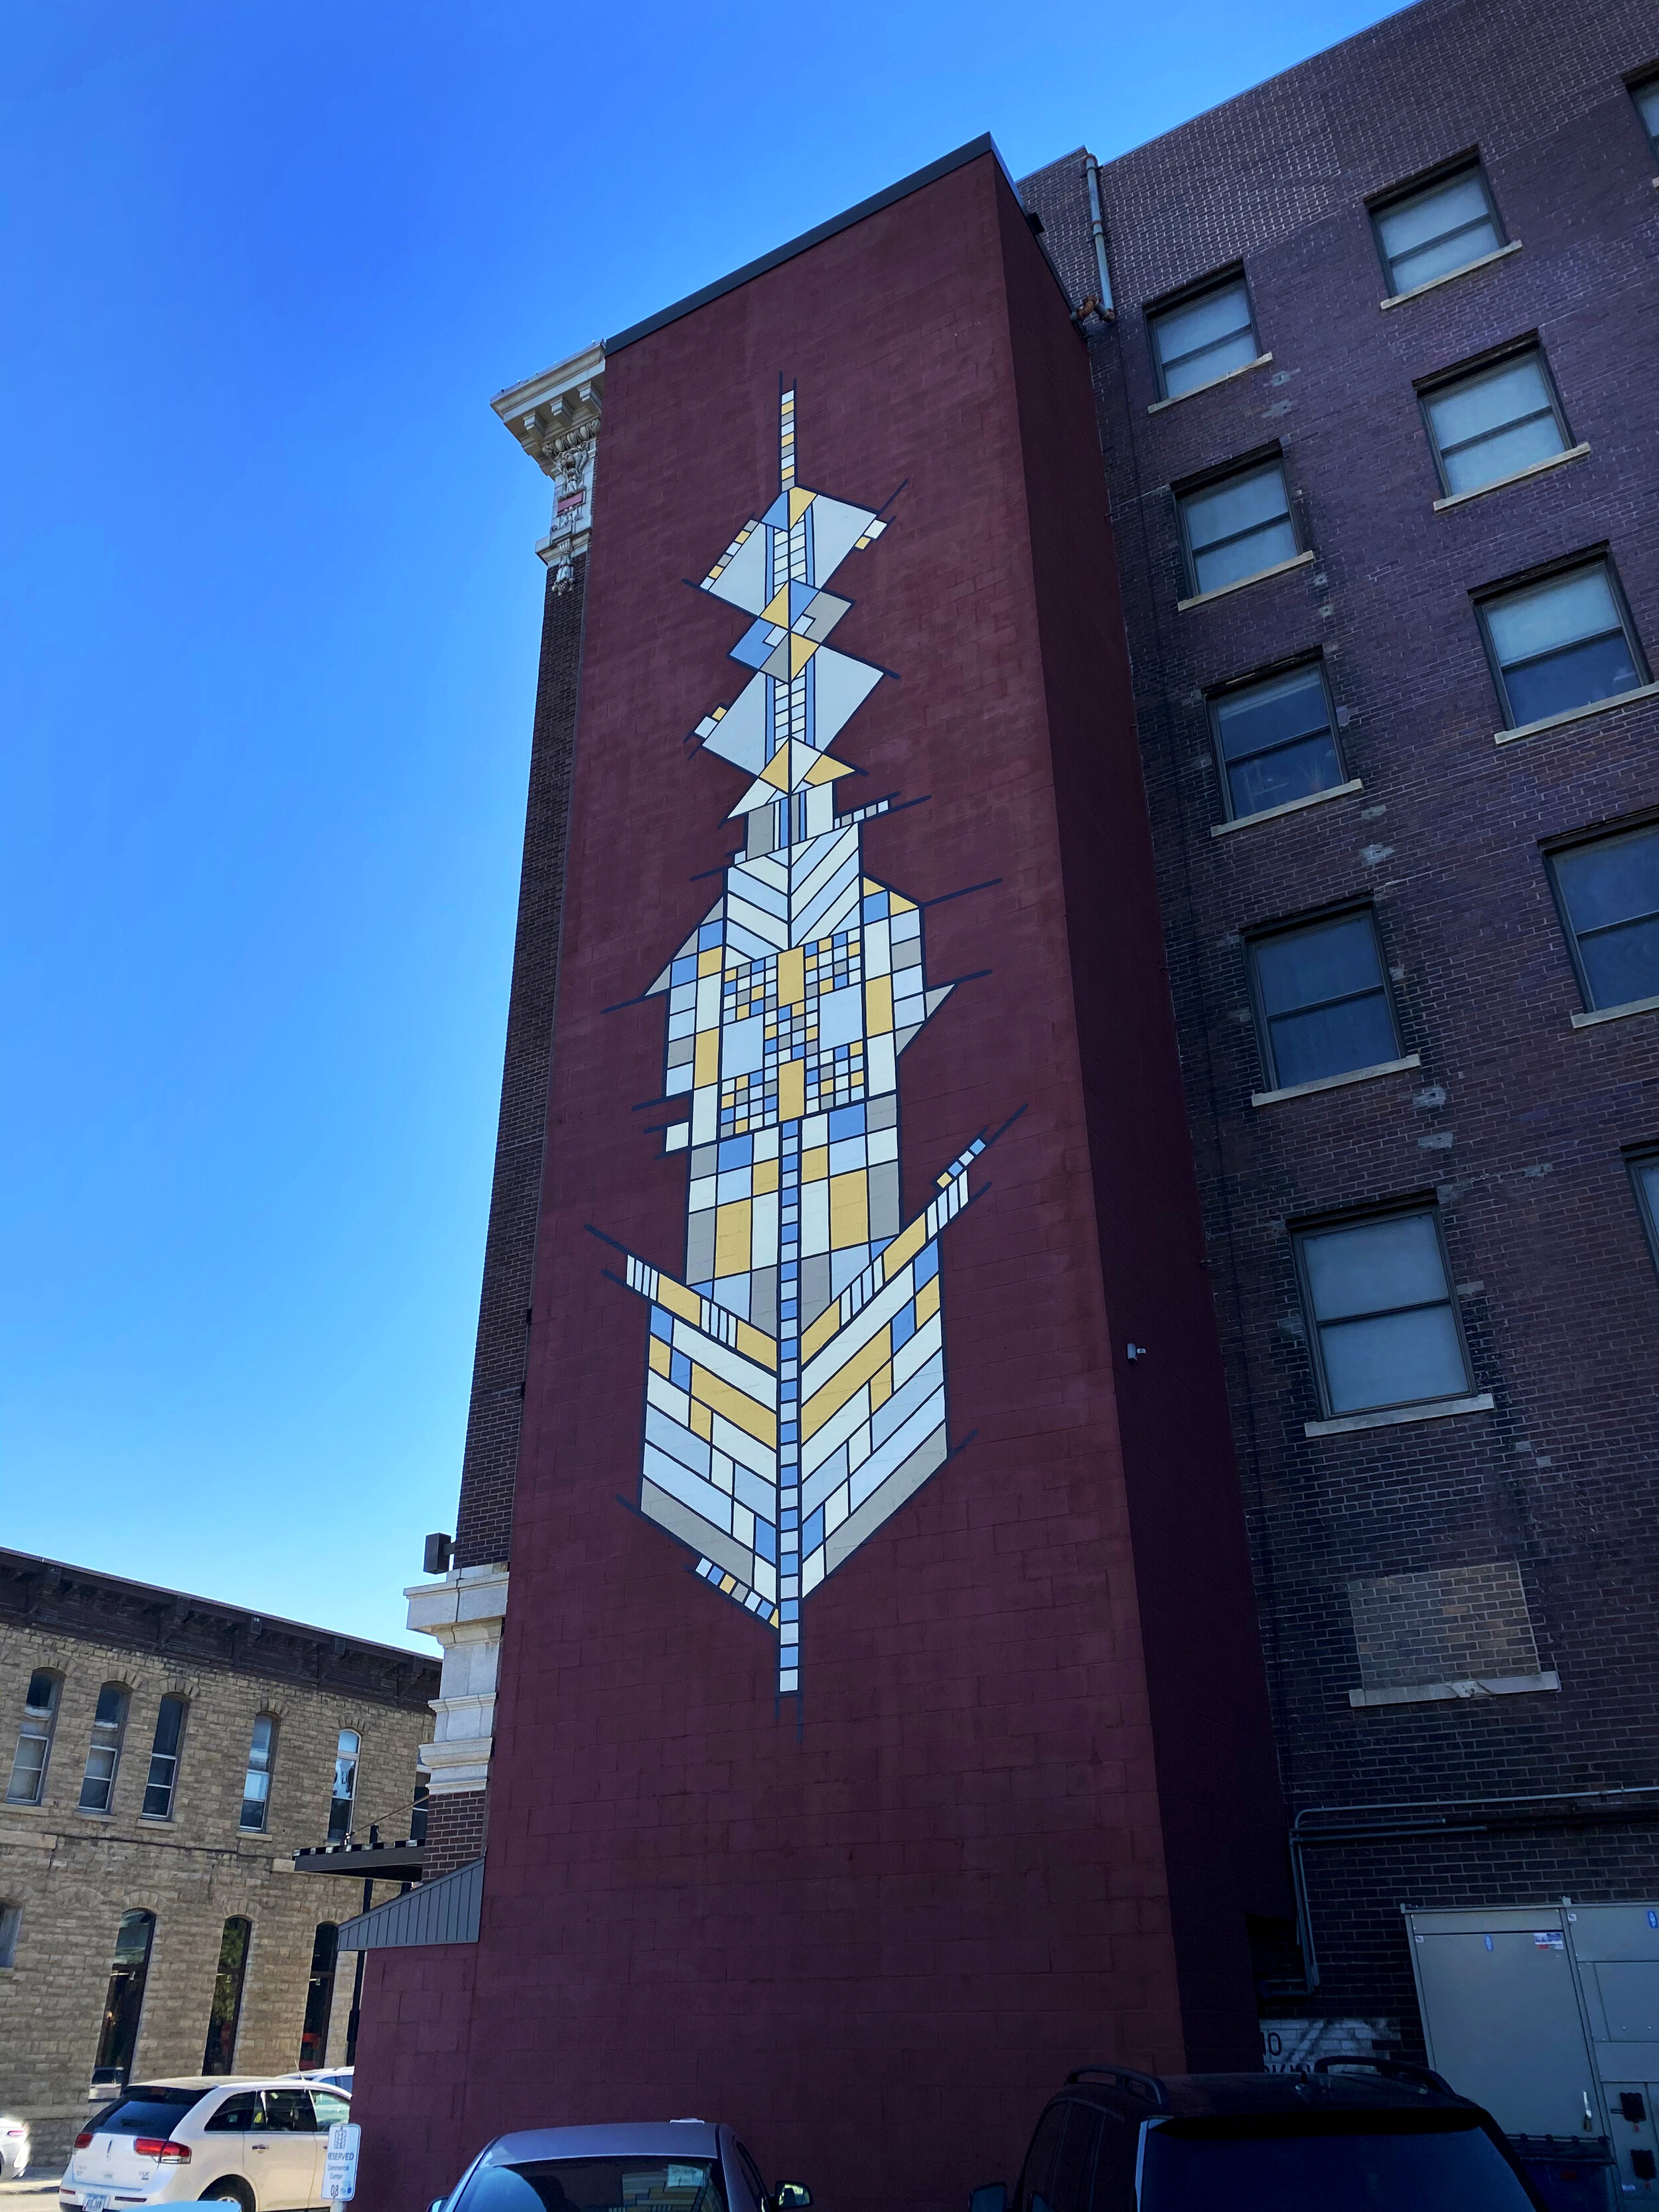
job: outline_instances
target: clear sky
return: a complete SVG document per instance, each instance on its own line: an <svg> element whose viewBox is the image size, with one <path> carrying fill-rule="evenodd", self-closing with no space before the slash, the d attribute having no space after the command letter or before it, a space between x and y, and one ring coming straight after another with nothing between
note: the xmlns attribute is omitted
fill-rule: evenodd
<svg viewBox="0 0 1659 2212"><path fill-rule="evenodd" d="M841 0L816 7L500 4L500 0L19 2L0 14L0 356L5 483L0 542L0 882L7 1009L0 1127L0 1543L349 1631L404 1642L401 1585L418 1576L422 1533L453 1527L493 1146L544 571L532 552L550 490L488 409L490 394L718 276L988 128L1017 175L1084 143L1106 158L1391 12L1364 0L1165 0L1157 8L1061 0Z"/></svg>

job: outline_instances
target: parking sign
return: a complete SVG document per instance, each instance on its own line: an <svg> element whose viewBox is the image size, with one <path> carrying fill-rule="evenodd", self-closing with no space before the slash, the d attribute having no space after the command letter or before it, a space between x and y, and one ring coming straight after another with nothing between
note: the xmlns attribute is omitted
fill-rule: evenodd
<svg viewBox="0 0 1659 2212"><path fill-rule="evenodd" d="M349 2201L355 2197L361 2130L359 2124L339 2121L330 2125L325 2161L323 2197L334 2205Z"/></svg>

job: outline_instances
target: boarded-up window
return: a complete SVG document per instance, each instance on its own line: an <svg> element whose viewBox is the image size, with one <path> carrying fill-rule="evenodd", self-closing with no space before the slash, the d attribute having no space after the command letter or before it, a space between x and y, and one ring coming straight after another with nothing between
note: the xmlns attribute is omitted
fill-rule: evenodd
<svg viewBox="0 0 1659 2212"><path fill-rule="evenodd" d="M1350 1582L1347 1589L1364 1688L1382 1689L1484 1678L1513 1678L1539 1672L1535 1640L1517 1565L1511 1559L1474 1565Z"/></svg>

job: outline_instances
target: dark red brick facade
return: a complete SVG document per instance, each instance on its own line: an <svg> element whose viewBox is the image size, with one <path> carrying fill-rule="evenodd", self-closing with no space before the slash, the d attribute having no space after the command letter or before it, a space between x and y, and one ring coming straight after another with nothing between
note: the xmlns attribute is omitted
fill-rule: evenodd
<svg viewBox="0 0 1659 2212"><path fill-rule="evenodd" d="M1618 1789L1659 1782L1654 1669L1659 1290L1626 1171L1625 1148L1659 1138L1659 1037L1652 1014L1575 1031L1581 1000L1542 863L1540 842L1659 807L1659 702L1638 702L1507 747L1468 594L1536 564L1607 544L1650 655L1659 654L1659 550L1649 524L1656 416L1648 337L1659 295L1655 160L1624 80L1655 61L1659 34L1650 10L1431 0L1102 169L1116 319L1090 325L1168 948L1285 1790L1292 1809ZM1478 1389L1493 1394L1492 1413L1310 1439L1316 1401L1287 1228L1315 1214L1425 1193L1437 1196ZM1566 1832L1533 1817L1484 1840L1353 1843L1309 1853L1310 1900L1322 1980L1310 1996L1287 1984L1269 2011L1398 2016L1407 2047L1419 2030L1400 1907L1646 1897L1656 1891L1655 1826L1601 1826L1607 1808L1582 1808ZM1240 933L1353 897L1373 900L1413 1070L1264 1108ZM1543 1667L1559 1670L1559 1693L1352 1711L1346 1692L1360 1682L1346 1583L1500 1559L1517 1561ZM1364 791L1225 836L1204 693L1294 653L1323 647L1348 769ZM1583 459L1443 512L1413 382L1529 332L1544 345ZM1171 483L1278 440L1311 564L1187 612ZM1387 312L1365 201L1395 183L1478 148L1516 252ZM1268 366L1158 410L1143 302L1242 261ZM1082 161L1073 156L1026 184L1075 295L1097 289Z"/></svg>
<svg viewBox="0 0 1659 2212"><path fill-rule="evenodd" d="M1283 1826L1175 1045L1085 343L994 155L988 152L609 357L585 623L552 1077L478 1946L372 1955L359 2079L371 2203L424 2202L493 2131L535 2122L701 2110L732 2118L771 2166L802 2171L841 2205L953 2204L976 2179L1016 2165L1035 2107L1067 2067L1103 2052L1140 2065L1249 2064L1258 2050L1246 1915L1285 1912ZM903 1061L905 1213L972 1133L1024 1109L989 1158L988 1188L942 1245L954 1458L812 1599L811 1683L799 1708L775 1696L770 1638L695 1579L684 1549L635 1514L644 1319L608 1277L589 1224L673 1265L684 1236L684 1167L662 1159L631 1109L660 1088L661 1009L630 1002L707 902L696 879L729 852L737 778L681 738L731 686L729 611L685 589L775 485L779 374L794 381L804 481L875 505L903 486L836 644L896 670L839 746L877 793L927 800L871 828L868 859L930 910L929 973L970 976Z"/></svg>

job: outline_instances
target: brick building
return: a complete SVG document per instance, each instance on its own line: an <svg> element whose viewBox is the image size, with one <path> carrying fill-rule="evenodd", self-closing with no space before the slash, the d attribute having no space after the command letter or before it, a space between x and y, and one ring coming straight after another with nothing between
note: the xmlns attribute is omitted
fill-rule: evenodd
<svg viewBox="0 0 1659 2212"><path fill-rule="evenodd" d="M0 1552L0 1713L9 1733L0 1837L0 2105L30 2121L35 2166L50 2171L86 2118L92 2088L136 2076L283 2071L345 2060L355 1960L337 1949L336 1930L360 1904L362 1887L295 1873L295 1853L316 1850L359 1872L365 1855L325 1849L383 1827L388 1840L408 1836L435 1666L410 1653L12 1552Z"/></svg>
<svg viewBox="0 0 1659 2212"><path fill-rule="evenodd" d="M1015 2160L1036 2100L1080 2058L1168 2067L1255 2063L1261 2047L1427 2049L1413 1947L1437 1911L1498 1962L1577 1956L1563 1903L1659 1899L1651 1620L1659 866L1657 559L1648 532L1659 34L1633 5L1566 19L1531 0L1430 0L1114 163L1073 154L1013 188L986 140L494 403L556 489L501 1135L454 1564L410 1601L447 1644L432 1837L471 1942L384 1915L361 2099L374 2204L438 2188L492 2130L525 2120L718 2109L842 2201L942 2203ZM1584 2122L1613 2128L1607 2054L1583 2087Z"/></svg>

